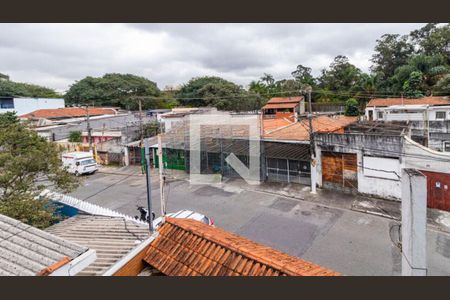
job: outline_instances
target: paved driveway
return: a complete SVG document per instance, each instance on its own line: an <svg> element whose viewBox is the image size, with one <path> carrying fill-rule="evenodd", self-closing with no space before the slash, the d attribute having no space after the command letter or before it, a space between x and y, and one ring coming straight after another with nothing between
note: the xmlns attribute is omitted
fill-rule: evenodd
<svg viewBox="0 0 450 300"><path fill-rule="evenodd" d="M228 185L221 187L201 185L191 185L184 180L170 182L166 190L168 194L167 211L174 212L184 208L200 212L213 218L218 226L256 241L343 273L347 275L399 275L401 270L401 259L399 250L392 244L389 234L390 226L397 223L393 220L350 210L328 207L323 205L267 193L245 190ZM134 176L127 168L131 175L107 174L98 173L84 178L84 183L73 195L81 199L131 215L137 215L136 205L146 205L146 188L145 179L136 168ZM450 275L450 235L429 229L428 234L428 259L430 275ZM156 174L154 174L152 188L153 210L159 216L159 187Z"/></svg>

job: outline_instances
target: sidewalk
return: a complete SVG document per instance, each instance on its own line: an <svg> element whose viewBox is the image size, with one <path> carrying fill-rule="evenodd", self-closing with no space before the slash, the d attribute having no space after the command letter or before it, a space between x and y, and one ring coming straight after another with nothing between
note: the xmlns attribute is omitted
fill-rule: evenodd
<svg viewBox="0 0 450 300"><path fill-rule="evenodd" d="M232 187L244 190L249 190L278 195L305 201L317 203L317 204L335 208L355 211L375 215L400 221L401 217L401 202L345 193L337 191L317 189L317 194L310 194L310 187L305 185L284 183L266 182L255 186L247 184L244 180L238 179L228 179L222 183L227 185L227 190ZM436 230L442 231L450 233L450 212L433 209L427 209L428 226Z"/></svg>

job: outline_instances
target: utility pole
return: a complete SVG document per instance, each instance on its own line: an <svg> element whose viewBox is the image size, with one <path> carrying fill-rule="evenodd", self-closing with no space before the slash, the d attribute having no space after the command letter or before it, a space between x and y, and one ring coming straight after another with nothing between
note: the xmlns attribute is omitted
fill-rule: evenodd
<svg viewBox="0 0 450 300"><path fill-rule="evenodd" d="M143 158L144 154L143 143L144 136L143 127L143 121L142 106L142 102L141 98L138 98L139 112L139 119L140 137L140 141L139 148L140 146L141 164L141 172L144 173L145 171L145 161Z"/></svg>
<svg viewBox="0 0 450 300"><path fill-rule="evenodd" d="M145 163L147 192L147 200L149 219L149 228L151 235L154 231L153 224L153 217L151 201L151 182L150 165L149 144L149 143L148 139L145 139Z"/></svg>
<svg viewBox="0 0 450 300"><path fill-rule="evenodd" d="M140 147L144 146L143 145L144 134L143 129L143 121L142 106L142 102L141 98L138 99L139 109L139 115L140 133Z"/></svg>
<svg viewBox="0 0 450 300"><path fill-rule="evenodd" d="M90 126L89 106L87 104L86 106L86 114L87 130L88 138L89 148L89 152L93 153L92 152L92 135L91 130L92 130Z"/></svg>
<svg viewBox="0 0 450 300"><path fill-rule="evenodd" d="M164 191L165 177L163 172L164 172L163 156L162 147L162 141L161 134L158 134L158 149L159 167L159 171L160 191L161 211L161 214L163 222L165 221L166 210L165 205L165 195Z"/></svg>
<svg viewBox="0 0 450 300"><path fill-rule="evenodd" d="M310 149L311 161L310 159L311 169L311 192L312 194L316 194L316 184L317 178L315 154L314 137L313 127L312 122L312 109L311 96L311 92L312 88L308 86L307 90L308 100L308 108L309 114L308 112L309 128Z"/></svg>

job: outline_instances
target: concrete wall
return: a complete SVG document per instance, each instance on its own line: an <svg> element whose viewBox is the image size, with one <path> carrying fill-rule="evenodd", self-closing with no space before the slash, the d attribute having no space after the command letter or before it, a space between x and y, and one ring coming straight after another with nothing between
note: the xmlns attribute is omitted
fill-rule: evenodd
<svg viewBox="0 0 450 300"><path fill-rule="evenodd" d="M392 169L393 158L397 158L399 167L402 163L399 158L401 155L403 141L401 136L387 136L356 134L317 134L316 139L317 171L317 182L319 187L323 187L322 176L322 169L321 152L328 151L346 153L357 153L357 162L358 192L364 194L395 200L401 199L401 188L400 179L392 177L390 173L383 176L381 172L365 172L365 168L364 157L369 155L377 157L379 165L376 169Z"/></svg>
<svg viewBox="0 0 450 300"><path fill-rule="evenodd" d="M426 171L445 173L450 174L450 153L445 153L432 150L417 143L405 136L404 149L404 168L413 168Z"/></svg>
<svg viewBox="0 0 450 300"><path fill-rule="evenodd" d="M402 236L402 276L427 276L427 238L426 234L427 216L427 210L426 206L427 200L427 188L426 177L421 173L414 169L403 169L402 174L402 204L401 208L402 216L402 226L401 230Z"/></svg>
<svg viewBox="0 0 450 300"><path fill-rule="evenodd" d="M65 104L64 99L60 98L61 99L55 98L14 98L14 109L11 110L16 112L18 116L32 112L39 109L49 109L64 108Z"/></svg>
<svg viewBox="0 0 450 300"><path fill-rule="evenodd" d="M397 136L385 135L374 135L359 133L338 134L328 133L318 133L315 138L317 145L321 146L322 151L331 151L351 153L357 153L357 150L362 150L365 154L372 155L376 155L386 157L399 157L401 153L403 140L402 141L402 136L396 135Z"/></svg>
<svg viewBox="0 0 450 300"><path fill-rule="evenodd" d="M377 196L382 198L399 200L401 198L400 167L400 163L399 159L376 157L371 157L363 156L361 151L357 154L358 164L358 192L364 194ZM394 171L395 173L389 173L376 170Z"/></svg>

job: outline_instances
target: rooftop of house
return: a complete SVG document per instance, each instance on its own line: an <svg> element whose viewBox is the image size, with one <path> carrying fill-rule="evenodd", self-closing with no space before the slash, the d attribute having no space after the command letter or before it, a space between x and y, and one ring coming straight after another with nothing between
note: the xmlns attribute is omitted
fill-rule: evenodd
<svg viewBox="0 0 450 300"><path fill-rule="evenodd" d="M27 119L39 119L43 118L48 119L71 118L77 117L86 116L87 113L85 108L71 107L66 108L48 109L42 109L36 110L30 113L20 116L20 118ZM116 110L112 108L105 108L91 107L87 110L90 116L108 115L113 115L118 114Z"/></svg>
<svg viewBox="0 0 450 300"><path fill-rule="evenodd" d="M263 123L264 129L264 131L270 132L270 131L287 126L292 124L295 123L295 122L286 118L276 118L272 119L264 119Z"/></svg>
<svg viewBox="0 0 450 300"><path fill-rule="evenodd" d="M304 96L300 96L296 97L278 97L272 98L261 108L263 109L281 108L293 108L299 104L299 102L304 100Z"/></svg>
<svg viewBox="0 0 450 300"><path fill-rule="evenodd" d="M371 99L365 107L385 107L395 105L450 105L450 100L448 97L444 97L430 96L431 97L416 98L412 99L402 98L381 98Z"/></svg>
<svg viewBox="0 0 450 300"><path fill-rule="evenodd" d="M159 235L150 244L144 259L145 262L165 275L174 276L335 276L341 274L252 241L240 236L218 228L190 219L179 219L167 218L166 222L158 229Z"/></svg>
<svg viewBox="0 0 450 300"><path fill-rule="evenodd" d="M352 123L344 128L344 133L358 133L369 134L384 135L399 136L407 130L409 126L407 121L393 121L389 122L377 121L366 121L362 122Z"/></svg>
<svg viewBox="0 0 450 300"><path fill-rule="evenodd" d="M91 215L82 215L80 214L65 220L46 229L46 231L67 240L72 241L89 248L97 251L97 259L77 275L98 276L104 273L147 238L149 233L148 226L127 220L123 218Z"/></svg>
<svg viewBox="0 0 450 300"><path fill-rule="evenodd" d="M82 246L76 243L47 232L0 214L0 276L23 276L48 275L74 260L89 250L87 246Z"/></svg>
<svg viewBox="0 0 450 300"><path fill-rule="evenodd" d="M264 109L279 109L290 108L294 108L299 104L297 103L268 103L261 108Z"/></svg>
<svg viewBox="0 0 450 300"><path fill-rule="evenodd" d="M276 123L269 119L263 121L263 138L267 140L284 140L307 141L309 140L309 121L306 119L302 119L301 121L289 124L281 121ZM341 131L346 126L357 121L357 117L351 117L339 115L337 116L317 116L312 118L312 125L314 132L334 132ZM281 126L278 127L274 126L277 124Z"/></svg>
<svg viewBox="0 0 450 300"><path fill-rule="evenodd" d="M304 97L302 96L298 96L294 97L275 97L270 99L267 103L272 103L270 104L277 103L298 103L303 100L304 100Z"/></svg>

